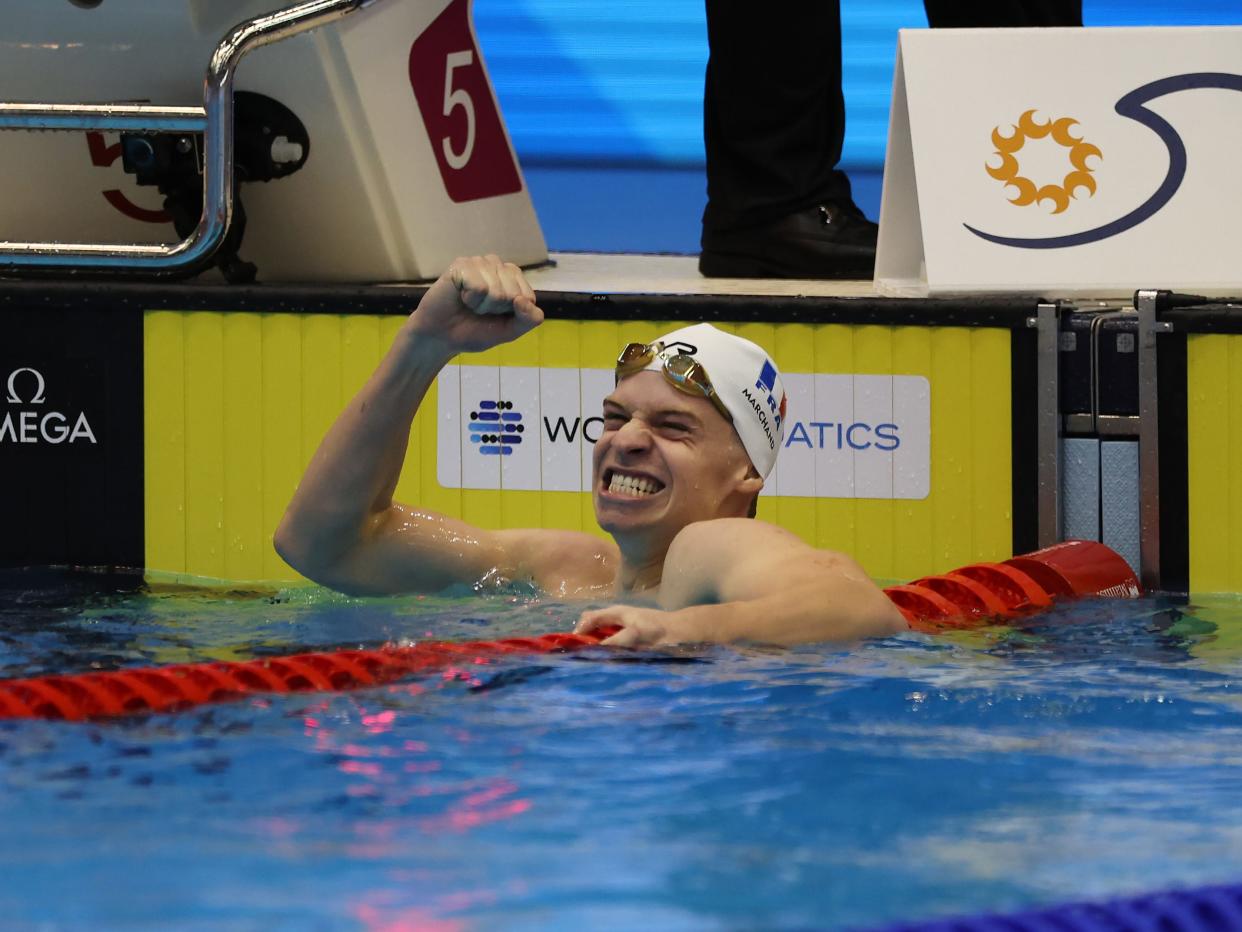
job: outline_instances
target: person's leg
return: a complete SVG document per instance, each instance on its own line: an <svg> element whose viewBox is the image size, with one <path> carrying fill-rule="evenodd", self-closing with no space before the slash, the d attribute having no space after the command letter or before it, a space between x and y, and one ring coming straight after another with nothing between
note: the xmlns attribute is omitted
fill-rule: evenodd
<svg viewBox="0 0 1242 932"><path fill-rule="evenodd" d="M1082 0L923 0L929 23L934 28L1023 27L1082 26Z"/></svg>
<svg viewBox="0 0 1242 932"><path fill-rule="evenodd" d="M706 71L704 102L704 132L709 196L704 222L724 228L768 222L821 200L849 195L848 181L836 168L844 135L844 102L841 89L840 31L839 8L835 1L758 7L743 0L706 0L710 55Z"/></svg>
<svg viewBox="0 0 1242 932"><path fill-rule="evenodd" d="M710 54L705 81L704 120L708 199L703 219L703 251L699 268L710 276L869 277L874 258L875 229L852 204L848 178L837 169L844 133L845 115L841 84L840 12L836 1L756 6L743 0L706 0Z"/></svg>

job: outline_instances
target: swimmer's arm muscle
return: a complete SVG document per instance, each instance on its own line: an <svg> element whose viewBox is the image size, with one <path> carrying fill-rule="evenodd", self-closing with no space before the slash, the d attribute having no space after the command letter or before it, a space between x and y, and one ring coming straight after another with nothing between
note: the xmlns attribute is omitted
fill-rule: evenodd
<svg viewBox="0 0 1242 932"><path fill-rule="evenodd" d="M520 572L519 561L510 556L510 540L448 517L394 502L392 496L400 476L414 416L440 370L459 352L484 349L516 338L543 320L532 291L517 268L494 257L459 259L429 290L399 332L380 366L337 419L314 454L274 536L275 549L296 570L315 581L348 592L366 594L436 590L455 582L471 582L493 570Z"/></svg>
<svg viewBox="0 0 1242 932"><path fill-rule="evenodd" d="M447 517L398 504L391 499L403 466L412 420L428 388L448 358L436 346L403 327L380 366L332 425L312 458L273 540L278 553L295 569L316 582L358 595L436 589L470 575L498 557L482 532Z"/></svg>

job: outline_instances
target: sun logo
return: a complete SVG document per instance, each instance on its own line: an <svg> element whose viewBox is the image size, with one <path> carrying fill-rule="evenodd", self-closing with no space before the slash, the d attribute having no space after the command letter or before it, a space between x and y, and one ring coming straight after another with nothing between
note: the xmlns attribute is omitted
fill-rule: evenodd
<svg viewBox="0 0 1242 932"><path fill-rule="evenodd" d="M1058 214L1066 210L1078 189L1085 188L1090 196L1096 192L1096 183L1086 162L1092 156L1102 160L1102 154L1098 147L1072 135L1069 129L1079 121L1068 117L1042 123L1035 122L1034 115L1036 111L1032 109L1023 113L1010 136L1001 135L1000 127L994 128L991 138L996 150L993 154L1001 157L1000 166L994 167L985 163L986 170L990 176L1017 190L1017 195L1009 200L1011 204L1024 206L1049 200L1054 204L1053 214ZM1060 184L1045 184L1041 186L1020 174L1020 166L1016 154L1028 139L1041 139L1049 136L1061 146L1069 150L1067 158L1073 169L1065 175Z"/></svg>

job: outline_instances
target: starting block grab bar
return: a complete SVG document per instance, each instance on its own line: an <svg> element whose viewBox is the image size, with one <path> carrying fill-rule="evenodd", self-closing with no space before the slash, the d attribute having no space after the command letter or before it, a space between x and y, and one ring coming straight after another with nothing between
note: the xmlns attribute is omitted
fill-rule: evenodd
<svg viewBox="0 0 1242 932"><path fill-rule="evenodd" d="M203 209L198 225L184 241L172 244L102 244L0 241L0 269L71 269L101 271L173 272L183 270L211 257L225 238L234 217L234 144L233 77L240 60L250 51L331 22L372 4L377 0L311 0L243 22L229 31L215 48L206 71L203 107L172 107L129 104L58 104L0 103L0 129L21 130L203 133Z"/></svg>

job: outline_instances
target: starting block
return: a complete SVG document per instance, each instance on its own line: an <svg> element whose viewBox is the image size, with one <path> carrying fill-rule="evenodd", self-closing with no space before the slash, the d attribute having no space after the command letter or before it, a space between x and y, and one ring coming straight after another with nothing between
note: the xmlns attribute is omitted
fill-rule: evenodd
<svg viewBox="0 0 1242 932"><path fill-rule="evenodd" d="M238 165L247 145L263 147L262 157L278 167L273 181L240 186L246 225L240 251L266 281L373 282L434 279L457 254L494 252L525 266L547 261L546 246L476 40L468 0L356 0L330 24L259 47L239 62L230 90L246 92L268 109L247 116L257 138L241 139L242 107L238 97ZM143 0L49 4L41 0L18 0L10 12L9 52L0 61L0 84L8 101L107 101L183 108L204 102L204 74L234 25L281 11L280 0L173 0L153 6ZM129 157L115 131L0 133L0 171L24 183L9 185L0 238L15 243L161 244L180 241L161 194L122 169ZM181 148L149 159L193 159L202 138L187 133L174 141Z"/></svg>

